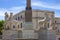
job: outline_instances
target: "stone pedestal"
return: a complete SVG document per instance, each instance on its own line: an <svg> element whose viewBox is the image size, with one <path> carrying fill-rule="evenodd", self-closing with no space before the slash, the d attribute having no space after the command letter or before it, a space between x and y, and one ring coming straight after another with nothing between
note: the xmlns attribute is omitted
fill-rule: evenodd
<svg viewBox="0 0 60 40"><path fill-rule="evenodd" d="M24 25L24 30L33 30L33 26L32 22L25 22Z"/></svg>
<svg viewBox="0 0 60 40"><path fill-rule="evenodd" d="M24 30L23 33L23 39L38 39L38 33L34 32L34 30Z"/></svg>
<svg viewBox="0 0 60 40"><path fill-rule="evenodd" d="M16 33L17 35L17 31L9 30L5 30L3 31L2 40L11 40L17 37Z"/></svg>
<svg viewBox="0 0 60 40"><path fill-rule="evenodd" d="M56 34L54 30L43 30L43 29L39 31L39 40L56 40Z"/></svg>

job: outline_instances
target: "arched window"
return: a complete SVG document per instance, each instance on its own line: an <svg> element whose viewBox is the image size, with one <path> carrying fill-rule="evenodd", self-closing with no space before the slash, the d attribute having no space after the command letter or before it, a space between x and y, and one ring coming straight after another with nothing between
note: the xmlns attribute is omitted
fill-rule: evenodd
<svg viewBox="0 0 60 40"><path fill-rule="evenodd" d="M59 33L59 28L58 31Z"/></svg>
<svg viewBox="0 0 60 40"><path fill-rule="evenodd" d="M56 21L55 22L56 24Z"/></svg>
<svg viewBox="0 0 60 40"><path fill-rule="evenodd" d="M6 30L9 30L9 26L7 26Z"/></svg>
<svg viewBox="0 0 60 40"><path fill-rule="evenodd" d="M21 24L21 29L22 27L22 22Z"/></svg>
<svg viewBox="0 0 60 40"><path fill-rule="evenodd" d="M16 20L18 19L16 18L15 18Z"/></svg>
<svg viewBox="0 0 60 40"><path fill-rule="evenodd" d="M49 22L48 24L48 29L49 27Z"/></svg>
<svg viewBox="0 0 60 40"><path fill-rule="evenodd" d="M57 27L54 28L57 29Z"/></svg>
<svg viewBox="0 0 60 40"><path fill-rule="evenodd" d="M22 14L19 18L20 21L22 18Z"/></svg>
<svg viewBox="0 0 60 40"><path fill-rule="evenodd" d="M18 20L21 20L19 18L18 16Z"/></svg>
<svg viewBox="0 0 60 40"><path fill-rule="evenodd" d="M13 25L13 28L15 28L15 25Z"/></svg>
<svg viewBox="0 0 60 40"><path fill-rule="evenodd" d="M22 20L22 16L21 14L21 18Z"/></svg>
<svg viewBox="0 0 60 40"><path fill-rule="evenodd" d="M19 29L19 24L18 27Z"/></svg>
<svg viewBox="0 0 60 40"><path fill-rule="evenodd" d="M6 28L9 29L9 26Z"/></svg>
<svg viewBox="0 0 60 40"><path fill-rule="evenodd" d="M58 38L59 40L60 40L60 38Z"/></svg>

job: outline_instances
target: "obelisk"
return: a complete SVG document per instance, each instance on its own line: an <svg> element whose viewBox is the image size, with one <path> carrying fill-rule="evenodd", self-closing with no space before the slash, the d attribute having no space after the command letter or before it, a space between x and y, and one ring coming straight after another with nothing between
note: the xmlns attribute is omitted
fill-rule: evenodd
<svg viewBox="0 0 60 40"><path fill-rule="evenodd" d="M27 2L26 1L26 6L25 17L25 22L32 22L32 11L31 4L31 0L26 0Z"/></svg>
<svg viewBox="0 0 60 40"><path fill-rule="evenodd" d="M31 30L32 28L32 11L31 4L31 0L26 0L26 5L25 16L25 29Z"/></svg>

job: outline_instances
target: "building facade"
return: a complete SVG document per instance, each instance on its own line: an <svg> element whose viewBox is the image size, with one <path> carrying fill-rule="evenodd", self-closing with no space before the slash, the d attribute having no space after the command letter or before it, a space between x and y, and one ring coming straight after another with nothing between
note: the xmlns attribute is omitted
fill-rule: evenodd
<svg viewBox="0 0 60 40"><path fill-rule="evenodd" d="M53 11L41 10L32 10L31 4L31 0L27 0L26 5L26 10L20 12L14 15L13 16L13 12L12 14L11 12L9 16L7 12L5 12L5 22L3 31L3 35L1 36L3 36L3 40L59 40L60 37L59 36L60 28L59 30L60 26L59 28L60 24L60 21L59 23L60 18L56 18Z"/></svg>

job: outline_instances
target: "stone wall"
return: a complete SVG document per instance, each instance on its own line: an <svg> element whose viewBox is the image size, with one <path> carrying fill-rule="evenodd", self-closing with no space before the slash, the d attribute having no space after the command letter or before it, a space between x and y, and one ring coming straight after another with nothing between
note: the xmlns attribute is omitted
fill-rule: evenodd
<svg viewBox="0 0 60 40"><path fill-rule="evenodd" d="M47 30L40 30L39 33L39 40L56 40L56 35L55 31L51 30L53 31Z"/></svg>
<svg viewBox="0 0 60 40"><path fill-rule="evenodd" d="M57 34L56 36L56 40L59 40L60 36L60 34Z"/></svg>
<svg viewBox="0 0 60 40"><path fill-rule="evenodd" d="M17 31L10 30L6 30L4 31L3 32L2 39L4 40L8 40L9 39L10 40L18 36L16 35Z"/></svg>

